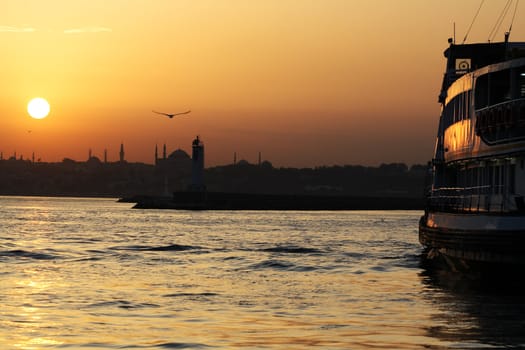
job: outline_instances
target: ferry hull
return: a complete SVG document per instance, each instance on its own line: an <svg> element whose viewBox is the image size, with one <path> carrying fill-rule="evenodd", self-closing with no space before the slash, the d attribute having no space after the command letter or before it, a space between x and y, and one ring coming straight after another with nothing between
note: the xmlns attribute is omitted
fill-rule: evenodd
<svg viewBox="0 0 525 350"><path fill-rule="evenodd" d="M430 260L444 259L453 270L460 270L464 271L482 269L489 267L493 269L525 268L525 229L466 228L460 228L451 226L436 225L432 228L428 223L428 219L425 215L419 222L419 241L426 249L426 258Z"/></svg>

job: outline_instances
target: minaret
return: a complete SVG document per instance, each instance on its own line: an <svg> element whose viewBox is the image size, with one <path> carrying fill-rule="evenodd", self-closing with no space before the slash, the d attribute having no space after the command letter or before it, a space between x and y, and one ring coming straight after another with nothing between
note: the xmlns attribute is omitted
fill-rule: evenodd
<svg viewBox="0 0 525 350"><path fill-rule="evenodd" d="M235 166L237 162L237 157L236 152L234 152L233 163Z"/></svg>
<svg viewBox="0 0 525 350"><path fill-rule="evenodd" d="M166 160L167 158L166 148L166 144L164 142L163 149L163 159Z"/></svg>
<svg viewBox="0 0 525 350"><path fill-rule="evenodd" d="M32 152L32 163L35 163L35 154L36 153Z"/></svg>
<svg viewBox="0 0 525 350"><path fill-rule="evenodd" d="M124 156L125 155L124 150L124 146L122 142L120 148L120 154L119 152L120 158L120 163L123 163L125 161Z"/></svg>
<svg viewBox="0 0 525 350"><path fill-rule="evenodd" d="M259 152L258 155L258 166L261 166L261 152Z"/></svg>
<svg viewBox="0 0 525 350"><path fill-rule="evenodd" d="M91 148L89 148L88 155L88 159L89 161L92 157L92 152Z"/></svg>
<svg viewBox="0 0 525 350"><path fill-rule="evenodd" d="M193 140L192 147L192 178L191 189L197 191L204 191L205 187L203 179L204 165L204 145L200 140L198 135L194 141Z"/></svg>
<svg viewBox="0 0 525 350"><path fill-rule="evenodd" d="M104 149L104 163L108 164L107 163L107 149Z"/></svg>
<svg viewBox="0 0 525 350"><path fill-rule="evenodd" d="M158 147L156 143L155 148L155 163L153 164L157 165L158 163Z"/></svg>

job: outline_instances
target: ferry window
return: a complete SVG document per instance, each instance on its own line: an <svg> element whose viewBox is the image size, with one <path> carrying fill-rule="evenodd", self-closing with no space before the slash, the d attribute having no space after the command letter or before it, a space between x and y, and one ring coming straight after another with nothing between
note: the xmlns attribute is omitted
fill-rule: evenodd
<svg viewBox="0 0 525 350"><path fill-rule="evenodd" d="M521 98L525 97L525 70L523 70L518 72L518 77L519 91L519 95Z"/></svg>
<svg viewBox="0 0 525 350"><path fill-rule="evenodd" d="M445 128L446 128L456 122L470 118L470 107L471 91L468 91L458 95L448 102L444 110L444 124Z"/></svg>
<svg viewBox="0 0 525 350"><path fill-rule="evenodd" d="M446 105L443 113L444 119L444 127L445 129L453 123L454 116L454 112L453 103L450 103Z"/></svg>
<svg viewBox="0 0 525 350"><path fill-rule="evenodd" d="M457 120L459 121L464 119L464 112L463 108L464 104L464 95L463 93L457 96L459 97L457 98L458 102L457 104L458 104L457 108L458 112Z"/></svg>
<svg viewBox="0 0 525 350"><path fill-rule="evenodd" d="M509 171L509 192L510 194L514 194L515 192L515 177L516 165L514 164L510 164Z"/></svg>
<svg viewBox="0 0 525 350"><path fill-rule="evenodd" d="M465 98L464 109L464 113L465 119L469 119L470 117L470 108L472 91L470 90L466 92L465 93Z"/></svg>
<svg viewBox="0 0 525 350"><path fill-rule="evenodd" d="M479 109L484 108L488 106L488 94L489 90L488 81L488 74L486 74L481 76L476 80L475 93L475 110Z"/></svg>
<svg viewBox="0 0 525 350"><path fill-rule="evenodd" d="M454 108L454 122L457 122L461 120L461 95L457 95L453 100Z"/></svg>
<svg viewBox="0 0 525 350"><path fill-rule="evenodd" d="M494 193L498 194L499 192L500 194L500 168L499 166L495 166L494 169Z"/></svg>
<svg viewBox="0 0 525 350"><path fill-rule="evenodd" d="M507 167L506 165L502 165L500 168L500 190L499 192L503 194L504 192L504 188L506 188L507 182Z"/></svg>
<svg viewBox="0 0 525 350"><path fill-rule="evenodd" d="M510 99L511 95L510 86L510 81L509 77L510 71L508 70L505 70L492 73L490 77L489 88L489 102L491 105L500 103Z"/></svg>
<svg viewBox="0 0 525 350"><path fill-rule="evenodd" d="M488 166L486 167L487 175L485 178L488 186L491 186L489 191L492 192L493 180L493 171L494 167L492 166Z"/></svg>

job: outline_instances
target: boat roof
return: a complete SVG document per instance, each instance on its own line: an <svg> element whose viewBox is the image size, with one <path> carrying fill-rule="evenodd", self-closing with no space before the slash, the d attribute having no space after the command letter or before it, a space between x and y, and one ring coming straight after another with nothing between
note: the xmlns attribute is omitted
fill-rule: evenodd
<svg viewBox="0 0 525 350"><path fill-rule="evenodd" d="M506 41L502 42L490 43L456 44L449 40L450 46L444 51L444 55L447 59L447 64L445 73L439 98L439 102L444 103L446 96L446 92L449 86L456 80L465 74L492 64L503 62L516 58L525 57L525 42L510 42Z"/></svg>

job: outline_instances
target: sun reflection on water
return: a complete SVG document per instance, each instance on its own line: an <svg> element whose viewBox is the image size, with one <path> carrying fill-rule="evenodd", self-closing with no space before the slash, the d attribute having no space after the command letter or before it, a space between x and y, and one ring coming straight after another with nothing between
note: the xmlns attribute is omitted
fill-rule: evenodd
<svg viewBox="0 0 525 350"><path fill-rule="evenodd" d="M55 321L55 316L50 313L50 301L53 297L54 293L52 291L53 285L49 275L45 270L28 268L23 268L20 272L9 274L3 276L3 282L6 287L0 288L0 290L4 298L5 305L0 314L2 320L3 326L11 330L8 335L14 348L27 350L40 349L43 347L51 347L63 345L64 342L53 337L51 333L59 327L60 323Z"/></svg>

